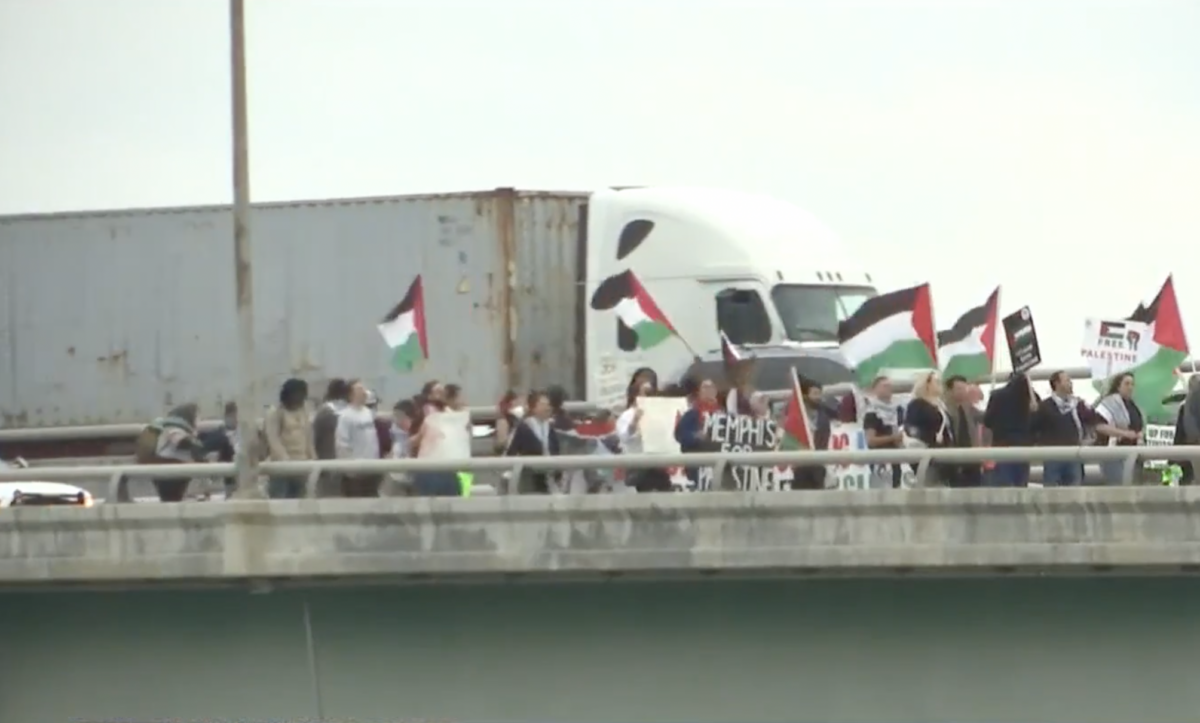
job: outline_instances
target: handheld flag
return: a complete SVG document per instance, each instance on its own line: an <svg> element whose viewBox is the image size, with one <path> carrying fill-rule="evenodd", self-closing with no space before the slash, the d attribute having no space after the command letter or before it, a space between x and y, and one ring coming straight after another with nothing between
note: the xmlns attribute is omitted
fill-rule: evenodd
<svg viewBox="0 0 1200 723"><path fill-rule="evenodd" d="M806 409L804 397L798 375L794 366L791 370L792 388L792 394L787 406L783 424L785 436L781 446L786 450L815 450L814 438Z"/></svg>
<svg viewBox="0 0 1200 723"><path fill-rule="evenodd" d="M384 318L377 327L385 342L392 351L392 366L398 370L405 372L414 370L420 363L428 358L428 351L422 281L421 276L417 275L401 301Z"/></svg>
<svg viewBox="0 0 1200 723"><path fill-rule="evenodd" d="M971 309L962 315L949 330L938 332L938 353L942 366L942 373L944 377L961 376L972 381L992 375L994 365L994 355L998 313L999 287L997 287L983 305Z"/></svg>
<svg viewBox="0 0 1200 723"><path fill-rule="evenodd" d="M841 351L855 371L859 386L866 387L886 369L937 369L937 341L935 331L930 287L927 283L870 298L847 319L839 324L838 335Z"/></svg>
<svg viewBox="0 0 1200 723"><path fill-rule="evenodd" d="M1161 423L1173 424L1175 420L1161 401L1175 387L1178 380L1177 370L1190 353L1189 344L1186 338L1172 276L1168 277L1150 304L1139 304L1127 320L1148 325L1146 337L1136 340L1136 361L1126 367L1113 370L1113 374L1127 372L1134 375L1134 401L1147 416Z"/></svg>

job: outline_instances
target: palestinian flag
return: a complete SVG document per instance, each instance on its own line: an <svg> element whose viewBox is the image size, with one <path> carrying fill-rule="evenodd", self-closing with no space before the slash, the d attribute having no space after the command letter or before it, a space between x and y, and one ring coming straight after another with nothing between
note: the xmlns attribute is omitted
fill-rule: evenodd
<svg viewBox="0 0 1200 723"><path fill-rule="evenodd" d="M1148 324L1147 337L1139 341L1137 349L1137 360L1133 365L1118 371L1133 373L1135 386L1134 399L1147 418L1169 417L1165 423L1174 423L1175 419L1164 409L1162 401L1174 388L1178 380L1177 370L1190 353L1173 284L1173 278L1169 276L1150 305L1139 304L1128 320Z"/></svg>
<svg viewBox="0 0 1200 723"><path fill-rule="evenodd" d="M999 287L997 287L983 305L971 309L962 315L950 330L938 332L938 356L941 362L943 377L962 376L971 382L991 375L993 371L995 342L998 314Z"/></svg>
<svg viewBox="0 0 1200 723"><path fill-rule="evenodd" d="M796 450L815 450L814 438L806 409L804 397L796 370L793 366L791 370L792 388L792 395L788 403L785 414L783 424L785 435L781 444L782 449L791 451Z"/></svg>
<svg viewBox="0 0 1200 723"><path fill-rule="evenodd" d="M854 367L859 385L865 388L886 369L937 369L937 343L934 326L930 287L924 284L870 298L849 318L839 324L838 335L841 351L850 366Z"/></svg>
<svg viewBox="0 0 1200 723"><path fill-rule="evenodd" d="M677 333L673 326L632 272L627 272L622 275L624 282L621 288L616 290L620 295L620 301L615 305L614 309L620 320L637 334L637 345L639 349L649 349L667 340Z"/></svg>
<svg viewBox="0 0 1200 723"><path fill-rule="evenodd" d="M422 361L428 358L428 351L422 280L419 274L414 280L400 303L391 310L377 327L385 342L392 351L392 365L399 371L411 371Z"/></svg>

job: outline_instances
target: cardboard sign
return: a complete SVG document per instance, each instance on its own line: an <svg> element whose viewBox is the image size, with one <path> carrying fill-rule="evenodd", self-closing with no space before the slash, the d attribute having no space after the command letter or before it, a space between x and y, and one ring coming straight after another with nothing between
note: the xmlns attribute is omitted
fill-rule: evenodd
<svg viewBox="0 0 1200 723"><path fill-rule="evenodd" d="M1002 322L1006 337L1013 371L1019 373L1026 372L1040 364L1042 360L1040 349L1034 324L1029 307L1025 306L1016 312L1005 317Z"/></svg>

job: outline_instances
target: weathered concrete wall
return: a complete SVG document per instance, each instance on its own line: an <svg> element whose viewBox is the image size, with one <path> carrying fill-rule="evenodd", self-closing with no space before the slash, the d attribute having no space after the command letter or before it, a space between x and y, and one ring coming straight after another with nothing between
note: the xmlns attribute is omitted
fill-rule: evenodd
<svg viewBox="0 0 1200 723"><path fill-rule="evenodd" d="M285 591L255 596L240 590L143 591L118 593L0 593L0 722L59 723L66 721L300 721L317 719L302 608L310 608L325 721L517 721L573 723L760 723L1178 723L1198 720L1200 688L1195 685L1200 634L1200 579L1017 579L863 580L406 586Z"/></svg>
<svg viewBox="0 0 1200 723"><path fill-rule="evenodd" d="M1185 488L1122 488L1079 490L949 490L649 496L508 497L461 500L330 500L162 505L102 505L92 509L7 509L0 520L0 584L38 584L89 581L136 584L146 581L231 581L259 578L326 577L359 580L412 576L639 572L646 573L790 569L857 574L902 573L914 568L945 572L967 569L1170 568L1200 564L1200 490Z"/></svg>

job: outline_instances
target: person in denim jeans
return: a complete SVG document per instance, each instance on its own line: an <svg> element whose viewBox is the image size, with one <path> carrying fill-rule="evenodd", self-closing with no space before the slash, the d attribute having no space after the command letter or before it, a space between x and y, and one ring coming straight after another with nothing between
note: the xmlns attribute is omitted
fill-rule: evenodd
<svg viewBox="0 0 1200 723"><path fill-rule="evenodd" d="M991 442L993 447L1028 447L1034 444L1034 420L1041 401L1032 388L1027 376L1022 373L1013 373L1006 384L999 389L994 390L989 398L983 421L984 426L991 434ZM987 486L1002 487L1027 487L1030 474L1030 462L998 462L989 476Z"/></svg>
<svg viewBox="0 0 1200 723"><path fill-rule="evenodd" d="M1081 447L1093 427L1104 422L1089 406L1073 394L1073 382L1065 371L1055 371L1050 378L1051 395L1040 403L1034 424L1037 446L1062 447ZM1047 487L1062 486L1079 486L1082 482L1082 466L1075 460L1047 461L1043 463L1043 485Z"/></svg>

